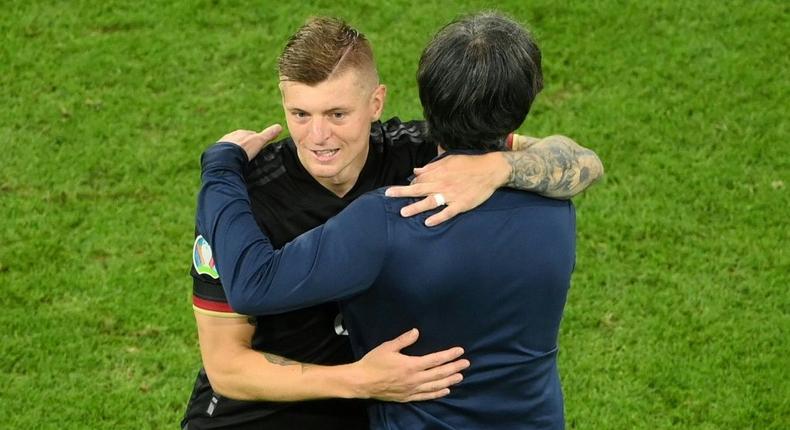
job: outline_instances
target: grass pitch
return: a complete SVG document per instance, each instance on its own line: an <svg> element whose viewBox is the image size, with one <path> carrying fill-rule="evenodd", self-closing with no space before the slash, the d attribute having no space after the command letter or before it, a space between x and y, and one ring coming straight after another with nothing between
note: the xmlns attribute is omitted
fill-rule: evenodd
<svg viewBox="0 0 790 430"><path fill-rule="evenodd" d="M338 2L150 1L9 1L2 5L0 59L0 328L2 334L0 408L4 428L177 428L200 362L191 310L189 266L201 150L231 129L260 128L282 119L274 62L286 39L309 15L325 14L345 17L371 38L390 97L385 116L421 117L414 78L420 50L439 27L461 13L495 6L488 2ZM546 88L520 132L535 135L564 134L597 151L606 165L606 178L578 199L578 262L562 328L560 363L569 429L784 429L790 427L789 314L788 197L788 3L780 1L627 2L611 0L561 2L543 0L497 2L497 7L530 26L543 49Z"/></svg>

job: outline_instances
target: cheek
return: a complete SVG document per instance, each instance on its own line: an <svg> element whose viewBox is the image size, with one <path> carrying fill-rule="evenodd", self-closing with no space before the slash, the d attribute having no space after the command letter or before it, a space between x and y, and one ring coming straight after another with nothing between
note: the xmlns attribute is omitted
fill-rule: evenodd
<svg viewBox="0 0 790 430"><path fill-rule="evenodd" d="M360 141L368 142L370 131L370 122L368 121L368 117L355 118L355 119L339 128L338 133L342 133L344 139L351 142Z"/></svg>
<svg viewBox="0 0 790 430"><path fill-rule="evenodd" d="M305 135L308 129L305 125L297 122L286 119L286 123L288 128L288 131L293 140L299 143Z"/></svg>

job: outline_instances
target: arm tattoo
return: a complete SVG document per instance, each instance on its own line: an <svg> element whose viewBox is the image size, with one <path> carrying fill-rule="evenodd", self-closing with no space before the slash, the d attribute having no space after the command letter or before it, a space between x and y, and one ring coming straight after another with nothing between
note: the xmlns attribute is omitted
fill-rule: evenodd
<svg viewBox="0 0 790 430"><path fill-rule="evenodd" d="M563 136L550 136L532 144L523 150L502 153L513 169L507 187L530 191L549 197L564 199L568 199L581 192L601 177L603 173L603 167L597 155L592 151L580 146L570 139Z"/></svg>
<svg viewBox="0 0 790 430"><path fill-rule="evenodd" d="M304 374L305 369L306 371L309 365L302 363L274 354L265 352L260 352L266 359L268 361L273 364L282 366L297 365L301 366L301 370Z"/></svg>

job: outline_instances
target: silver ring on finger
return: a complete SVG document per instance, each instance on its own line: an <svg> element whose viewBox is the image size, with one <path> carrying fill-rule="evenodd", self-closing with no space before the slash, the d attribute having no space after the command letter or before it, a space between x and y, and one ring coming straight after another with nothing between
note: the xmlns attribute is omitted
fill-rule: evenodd
<svg viewBox="0 0 790 430"><path fill-rule="evenodd" d="M438 207L446 205L446 200L442 193L435 193L433 196L437 206Z"/></svg>

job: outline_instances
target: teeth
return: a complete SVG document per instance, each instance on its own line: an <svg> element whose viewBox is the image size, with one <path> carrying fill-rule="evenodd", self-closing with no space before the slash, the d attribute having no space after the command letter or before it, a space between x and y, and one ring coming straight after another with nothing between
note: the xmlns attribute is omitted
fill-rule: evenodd
<svg viewBox="0 0 790 430"><path fill-rule="evenodd" d="M328 156L333 154L337 152L339 150L335 149L331 149L333 150L324 150L314 151L317 155L322 156Z"/></svg>

